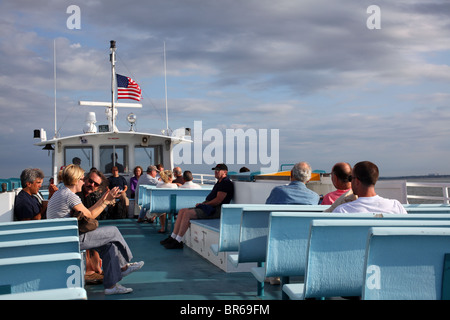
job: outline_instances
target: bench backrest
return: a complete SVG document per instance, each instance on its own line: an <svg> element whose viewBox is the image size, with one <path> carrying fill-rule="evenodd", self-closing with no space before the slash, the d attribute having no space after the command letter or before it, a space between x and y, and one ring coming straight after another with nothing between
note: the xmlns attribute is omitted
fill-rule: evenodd
<svg viewBox="0 0 450 320"><path fill-rule="evenodd" d="M0 223L0 231L15 230L25 229L40 228L46 227L69 226L77 226L77 218L60 218L58 219L52 219L34 220L20 221L8 222Z"/></svg>
<svg viewBox="0 0 450 320"><path fill-rule="evenodd" d="M162 213L176 212L180 210L180 209L194 207L198 203L204 202L207 195L212 191L209 189L179 189L159 188L151 189L150 210L151 212Z"/></svg>
<svg viewBox="0 0 450 320"><path fill-rule="evenodd" d="M39 228L24 229L10 230L0 231L0 241L12 241L33 239L44 238L58 237L71 236L78 236L78 225L68 225L66 226L45 227Z"/></svg>
<svg viewBox="0 0 450 320"><path fill-rule="evenodd" d="M43 255L58 253L75 252L75 253L80 252L79 241L79 236L73 236L67 237L46 238L26 240L10 241L0 241L0 258L11 258L24 256Z"/></svg>
<svg viewBox="0 0 450 320"><path fill-rule="evenodd" d="M238 251L238 262L266 262L267 237L269 230L269 213L265 213L265 214L243 210L240 234L240 241ZM309 231L309 224L311 220L316 219L345 218L352 219L361 217L362 218L370 218L377 217L379 214L358 213L360 214L347 214L339 215L336 213L330 213L318 212L308 217L308 218L302 228L306 239L308 239ZM431 214L383 214L383 218L388 219L437 219L435 218L449 219L450 215L440 214L433 215Z"/></svg>
<svg viewBox="0 0 450 320"><path fill-rule="evenodd" d="M82 259L80 253L62 253L58 254L42 255L0 259L0 290L3 293L16 293L43 290L73 287L83 287L84 275L82 267Z"/></svg>
<svg viewBox="0 0 450 320"><path fill-rule="evenodd" d="M372 227L393 227L397 228L414 227L431 227L435 228L450 227L450 220L440 220L370 219L360 220L335 219L331 220L315 220L311 222L304 281L304 298L319 297L352 296L361 296L363 284L364 262L367 234Z"/></svg>
<svg viewBox="0 0 450 320"><path fill-rule="evenodd" d="M266 269L266 274L268 277L275 276L304 276L305 273L310 227L312 220L323 219L335 219L339 216L336 214L326 217L310 215L306 218L298 214L286 213L271 213L269 233L267 242L266 261L265 265ZM427 214L422 215L416 214L412 215L400 214L384 214L382 218L378 218L371 216L367 214L359 214L365 219L367 218L375 220L397 220L401 221L424 220L450 220L450 215L441 214L437 215ZM349 219L349 214L343 214L342 219ZM290 250L292 246L295 251ZM358 219L358 216L354 216L354 218Z"/></svg>
<svg viewBox="0 0 450 320"><path fill-rule="evenodd" d="M440 206L420 207L411 207L405 206L405 208L409 214L446 214L450 213L450 207L446 206Z"/></svg>
<svg viewBox="0 0 450 320"><path fill-rule="evenodd" d="M251 262L266 262L267 240L269 233L269 219L272 212L258 211L248 211L244 209L242 214L242 218L238 251L238 263ZM314 219L327 219L336 218L334 219L345 218L349 219L358 218L363 219L372 218L372 214L344 214L317 212L300 212L294 211L289 213L296 216L300 216L303 223L303 227L299 227L299 233L305 232L304 233L307 239L310 222Z"/></svg>
<svg viewBox="0 0 450 320"><path fill-rule="evenodd" d="M222 206L220 219L219 242L219 252L230 251L239 251L240 233L242 218L242 212L245 210L249 212L257 212L267 220L271 211L284 211L307 212L315 211L320 212L324 210L328 206L285 205L275 205L253 204L228 204Z"/></svg>
<svg viewBox="0 0 450 320"><path fill-rule="evenodd" d="M363 287L362 299L381 300L385 299L394 300L398 299L405 300L412 300L416 299L425 300L433 300L441 298L443 267L445 254L449 252L450 244L450 228L372 228L369 233L366 250L366 258L364 267L365 273L363 279L365 283Z"/></svg>
<svg viewBox="0 0 450 320"><path fill-rule="evenodd" d="M321 212L330 206L312 205L276 205L254 204L229 204L222 206L220 221L220 226L218 250L221 252L228 251L238 251L241 234L242 213L245 207L247 212L254 211L258 211L262 214L267 216L263 221L268 221L268 216L270 212L284 211L309 212ZM450 214L450 206L446 205L427 205L405 205L406 210L411 213L418 214L439 213ZM246 239L247 235L242 235L242 239ZM250 220L254 218L249 217Z"/></svg>
<svg viewBox="0 0 450 320"><path fill-rule="evenodd" d="M150 204L151 192L152 190L156 188L156 186L152 185L140 185L139 188L137 202L138 200L138 205L145 207L148 209Z"/></svg>

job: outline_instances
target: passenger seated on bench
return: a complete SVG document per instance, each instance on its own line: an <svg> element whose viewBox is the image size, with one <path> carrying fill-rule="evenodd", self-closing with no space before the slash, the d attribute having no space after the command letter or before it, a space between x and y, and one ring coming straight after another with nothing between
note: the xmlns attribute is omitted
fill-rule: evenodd
<svg viewBox="0 0 450 320"><path fill-rule="evenodd" d="M310 180L312 171L310 165L306 162L300 162L295 164L290 174L291 184L274 187L266 201L266 204L287 204L310 205L318 205L320 197L317 193L307 188L305 184Z"/></svg>
<svg viewBox="0 0 450 320"><path fill-rule="evenodd" d="M108 177L109 185L109 189L113 189L115 187L119 187L120 192L118 196L119 202L114 204L118 206L112 210L114 214L112 214L112 218L127 218L129 205L129 200L126 193L128 188L127 182L125 178L119 174L119 169L117 166L113 166L111 170L112 176Z"/></svg>
<svg viewBox="0 0 450 320"><path fill-rule="evenodd" d="M193 182L193 176L191 172L192 171L186 170L183 174L183 178L185 182L183 185L179 186L179 188L194 189L201 189L201 186L198 184Z"/></svg>
<svg viewBox="0 0 450 320"><path fill-rule="evenodd" d="M218 164L211 170L215 170L215 177L217 181L212 190L208 195L203 203L197 205L193 208L186 208L179 211L172 235L160 242L163 245L168 249L182 249L183 245L182 240L189 227L190 221L192 219L216 219L220 217L221 209L221 205L230 203L234 195L234 186L228 176L228 167L224 164Z"/></svg>
<svg viewBox="0 0 450 320"><path fill-rule="evenodd" d="M130 178L130 198L133 199L135 198L136 189L138 181L143 172L143 170L141 166L136 166L134 169L134 176Z"/></svg>
<svg viewBox="0 0 450 320"><path fill-rule="evenodd" d="M135 199L135 214L137 213L138 214L138 218L137 222L141 223L145 221L145 214L146 214L145 210L138 205L139 193L139 186L142 185L151 185L155 186L158 184L158 180L156 177L159 172L159 171L156 166L151 165L147 167L146 173L142 174L140 177L136 186Z"/></svg>
<svg viewBox="0 0 450 320"><path fill-rule="evenodd" d="M363 161L358 163L353 167L351 181L353 193L358 196L358 199L338 206L333 212L342 213L362 213L366 212L371 213L396 213L407 214L406 210L400 202L396 200L383 198L377 195L375 191L375 185L379 176L379 171L377 166L371 162L367 161Z"/></svg>
<svg viewBox="0 0 450 320"><path fill-rule="evenodd" d="M45 213L47 206L47 202L41 203L35 195L37 195L42 185L44 177L43 171L39 169L33 169L29 168L22 171L20 178L21 179L22 189L15 198L14 207L14 220L18 221L27 220L40 220Z"/></svg>
<svg viewBox="0 0 450 320"><path fill-rule="evenodd" d="M335 164L332 169L331 174L331 179L334 186L337 190L334 191L327 194L323 197L322 205L331 205L323 212L332 212L338 206L344 203L356 200L357 196L353 194L351 187L351 182L349 179L352 173L352 169L349 163L341 162Z"/></svg>
<svg viewBox="0 0 450 320"><path fill-rule="evenodd" d="M162 180L162 181L157 184L156 188L170 188L174 189L178 188L177 184L176 184L172 182L173 178L173 176L172 171L168 170L165 170L160 172L160 176ZM157 233L165 233L165 226L167 213L162 213L160 216L160 221L161 229L157 231L159 232ZM157 216L157 214L156 214L150 219L150 223L154 223L153 222Z"/></svg>
<svg viewBox="0 0 450 320"><path fill-rule="evenodd" d="M81 192L77 192L76 195L79 196L83 204L86 208L90 208L100 199L107 188L108 181L102 172L93 167L85 177ZM103 283L104 274L101 267L102 263L101 259L97 251L91 249L86 251L86 261L85 284L94 284L94 285ZM107 213L105 209L96 219L101 219L101 215L106 217Z"/></svg>
<svg viewBox="0 0 450 320"><path fill-rule="evenodd" d="M178 187L184 184L185 182L184 180L182 171L180 167L176 167L174 168L173 169L173 180L172 182L176 184Z"/></svg>
<svg viewBox="0 0 450 320"><path fill-rule="evenodd" d="M130 273L140 269L144 264L142 261L137 263L129 263L133 257L131 252L128 246L117 227L111 226L105 226L79 235L80 243L80 250L94 249L98 251L102 260L104 275L103 284L105 288L105 294L122 294L134 291L130 288L126 288L117 283L124 277ZM81 191L84 183L84 170L78 166L71 164L64 169L62 175L64 186L53 195L49 202L47 213L48 219L71 217L72 210L77 211L81 211L86 217L94 219L99 215L108 204L114 201L119 192L119 188L115 187L104 194L93 206L88 209L83 205L80 198L76 193Z"/></svg>

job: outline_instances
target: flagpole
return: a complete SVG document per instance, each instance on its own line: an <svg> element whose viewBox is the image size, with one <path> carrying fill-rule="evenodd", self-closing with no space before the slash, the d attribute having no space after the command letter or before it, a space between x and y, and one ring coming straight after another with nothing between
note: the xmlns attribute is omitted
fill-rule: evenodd
<svg viewBox="0 0 450 320"><path fill-rule="evenodd" d="M111 132L114 131L115 119L114 115L115 109L115 63L116 59L115 55L116 47L115 43L116 44L114 40L111 40L110 43L111 56L110 54L111 66L112 75L111 84L111 120L112 122L110 130Z"/></svg>

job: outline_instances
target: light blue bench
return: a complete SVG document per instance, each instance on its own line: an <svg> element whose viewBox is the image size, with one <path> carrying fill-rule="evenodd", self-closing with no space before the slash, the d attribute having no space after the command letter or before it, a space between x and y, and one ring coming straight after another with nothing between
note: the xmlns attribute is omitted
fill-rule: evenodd
<svg viewBox="0 0 450 320"><path fill-rule="evenodd" d="M148 209L150 204L151 190L155 189L156 187L157 186L149 185L141 185L139 186L138 199L138 204L141 206L148 206L147 209Z"/></svg>
<svg viewBox="0 0 450 320"><path fill-rule="evenodd" d="M270 211L265 211L258 209L248 209L244 207L241 217L240 231L238 251L238 254L230 257L234 263L255 262L264 262L266 257L267 239L268 232ZM319 219L326 219L342 217L336 213L331 213L319 212L314 215ZM414 219L413 215L401 215L387 214L388 218L399 218ZM355 216L357 219L359 215L363 215L364 218L371 217L377 214L368 214L362 213ZM422 219L426 216L420 215L418 212L416 219ZM348 214L344 214L342 218L346 217L351 218ZM310 206L314 209L318 207L315 206ZM295 207L292 213L301 211L295 211Z"/></svg>
<svg viewBox="0 0 450 320"><path fill-rule="evenodd" d="M177 189L163 188L155 188L146 190L151 192L149 208L149 211L153 213L167 213L171 217L172 227L174 226L175 214L181 209L194 207L198 203L204 202L206 198L211 191L211 189L204 188L200 189L185 189L181 188ZM165 225L167 231L167 222Z"/></svg>
<svg viewBox="0 0 450 320"><path fill-rule="evenodd" d="M0 231L15 230L23 229L40 228L47 227L70 226L77 226L77 218L61 218L59 219L54 219L32 220L22 221L6 222L0 223Z"/></svg>
<svg viewBox="0 0 450 320"><path fill-rule="evenodd" d="M211 251L216 255L220 252L231 252L239 250L240 231L242 219L242 214L244 207L246 211L257 211L261 214L267 215L267 220L269 212L281 211L312 212L322 212L330 206L322 205L276 205L254 204L229 204L222 206L220 221L219 239L219 243L211 245ZM425 204L421 205L404 205L407 211L414 214L437 213L450 213L450 206L442 204L432 205ZM237 255L229 255L230 258L234 264L238 262L238 258Z"/></svg>
<svg viewBox="0 0 450 320"><path fill-rule="evenodd" d="M366 258L364 266L364 284L361 298L368 300L441 300L442 281L445 254L449 252L450 244L450 228L372 228L369 233L366 251Z"/></svg>
<svg viewBox="0 0 450 320"><path fill-rule="evenodd" d="M0 258L11 258L25 256L42 255L71 252L80 253L79 236L68 236L66 237L42 238L25 240L7 241L0 241Z"/></svg>
<svg viewBox="0 0 450 320"><path fill-rule="evenodd" d="M268 222L268 215L273 211L312 212L310 211L321 212L327 208L327 206L314 205L310 206L304 205L276 205L254 204L228 204L224 206L223 204L220 218L219 239L219 243L211 245L211 249L216 256L220 252L230 252L239 251L240 233L242 218L242 214L244 210L260 216L260 217L265 216Z"/></svg>
<svg viewBox="0 0 450 320"><path fill-rule="evenodd" d="M30 292L18 293L12 294L0 295L0 300L87 300L87 294L85 288L62 288L60 289L55 289L35 291Z"/></svg>
<svg viewBox="0 0 450 320"><path fill-rule="evenodd" d="M200 190L200 192L205 192L205 190L209 190L209 192L206 192L205 198L207 194L208 195L211 190L212 190L213 186L202 186L202 189L186 189L180 188L176 189L160 188L155 187L157 186L149 185L140 185L139 187L138 198L138 205L145 207L148 211L150 209L152 194L153 190L182 190L187 191ZM203 203L204 199L203 197L202 201Z"/></svg>
<svg viewBox="0 0 450 320"><path fill-rule="evenodd" d="M84 279L84 272L81 253L65 253L7 258L0 259L0 292L4 294L11 293L17 293L42 290L59 289L73 287L83 287Z"/></svg>
<svg viewBox="0 0 450 320"><path fill-rule="evenodd" d="M264 296L264 282L267 277L287 276L288 274L304 276L304 266L310 223L315 219L373 219L373 215L365 213L353 214L328 213L320 212L270 212L262 216L259 222L257 222L257 216L243 213L240 242L238 256L235 263L252 262L258 263L258 266L251 269L251 272L255 277L257 281L257 296ZM288 268L293 270L281 275L271 272L267 273L267 263L271 264L271 267L279 263L283 263L278 257L277 250L287 250L293 250L291 254L295 255L298 261L296 265L289 264ZM284 247L277 248L272 240L272 233L269 234L269 229L279 230L281 234L290 235L284 239ZM282 222L278 225L272 224L273 216L283 216ZM268 255L270 249L271 257L275 257L274 261L268 260ZM303 264L303 270L299 268Z"/></svg>
<svg viewBox="0 0 450 320"><path fill-rule="evenodd" d="M45 227L37 228L27 228L23 229L11 230L0 231L0 242L5 241L9 241L26 240L44 238L60 237L69 236L74 236L78 237L78 225L68 225L66 226Z"/></svg>
<svg viewBox="0 0 450 320"><path fill-rule="evenodd" d="M161 213L175 213L184 208L194 207L195 204L203 202L207 196L211 191L210 189L182 189L156 188L151 190L150 208L150 212Z"/></svg>
<svg viewBox="0 0 450 320"><path fill-rule="evenodd" d="M405 208L409 214L423 214L427 213L432 214L446 214L450 213L450 207L448 206L416 206L404 205Z"/></svg>
<svg viewBox="0 0 450 320"><path fill-rule="evenodd" d="M304 283L294 283L283 285L283 291L290 299L297 300L308 298L319 298L345 296L361 296L363 284L364 262L367 234L372 227L394 227L398 228L411 227L450 227L450 219L446 220L391 219L368 219L360 220L335 219L331 220L313 220L311 224L308 245L304 279ZM286 221L281 217L272 217L271 224L271 232L266 269L266 274L285 276L295 275L296 260L289 251L283 248L280 243L286 241L282 232ZM278 256L275 258L284 263L272 262L274 254ZM273 250L279 250L276 254Z"/></svg>
<svg viewBox="0 0 450 320"><path fill-rule="evenodd" d="M270 215L281 215L286 216L283 227L279 232L288 232L283 229L290 230L291 238L296 240L292 243L300 253L297 257L297 264L295 269L296 275L304 276L306 263L306 255L309 237L310 225L313 220L322 219L359 219L389 219L416 220L426 220L433 219L450 220L450 214L382 214L384 215L363 213L358 214L314 213L274 213ZM273 273L266 274L266 269L269 264L280 260L269 260L269 250L275 254L279 250L283 250L283 247L270 249L267 243L271 240L270 235L265 246L267 250L264 257L260 251L259 259L266 259L265 267L260 266L251 269L252 273L258 281L258 294L263 295L263 280L267 277L280 276L271 274ZM277 245L275 241L273 245ZM294 224L295 228L292 227Z"/></svg>

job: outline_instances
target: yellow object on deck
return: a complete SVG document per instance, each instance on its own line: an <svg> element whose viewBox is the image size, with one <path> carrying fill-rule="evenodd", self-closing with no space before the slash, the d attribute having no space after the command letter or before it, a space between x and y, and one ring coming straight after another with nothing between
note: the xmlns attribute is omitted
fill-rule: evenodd
<svg viewBox="0 0 450 320"><path fill-rule="evenodd" d="M261 174L261 176L276 176L285 177L289 177L291 172L290 170L286 171L282 171L274 173L266 174ZM320 174L318 173L312 173L310 181L320 181Z"/></svg>

